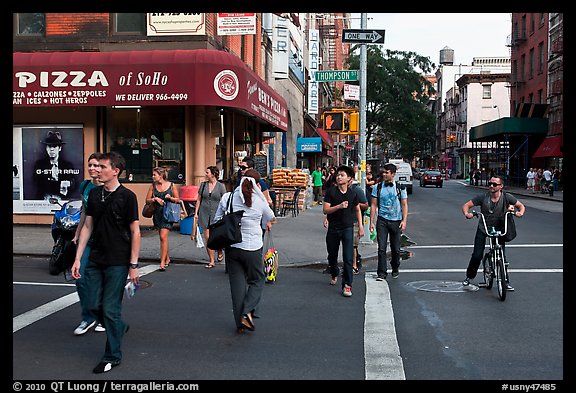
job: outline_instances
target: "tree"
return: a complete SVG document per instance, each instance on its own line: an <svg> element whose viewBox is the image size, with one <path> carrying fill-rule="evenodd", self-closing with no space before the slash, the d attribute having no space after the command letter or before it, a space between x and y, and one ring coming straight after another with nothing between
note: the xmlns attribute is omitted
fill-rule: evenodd
<svg viewBox="0 0 576 393"><path fill-rule="evenodd" d="M389 145L394 144L398 147L398 151L404 158L411 159L416 155L420 155L433 145L435 137L435 117L426 106L429 100L429 95L435 93L434 87L423 75L431 73L435 66L428 57L424 57L412 52L387 50L383 52L378 45L367 45L367 68L366 117L366 141L370 140L386 149ZM352 49L346 62L350 69L360 69L359 52Z"/></svg>

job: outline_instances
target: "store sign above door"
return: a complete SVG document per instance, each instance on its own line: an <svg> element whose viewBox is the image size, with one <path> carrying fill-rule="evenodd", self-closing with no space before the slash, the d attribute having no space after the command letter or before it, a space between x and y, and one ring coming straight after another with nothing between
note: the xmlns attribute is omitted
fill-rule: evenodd
<svg viewBox="0 0 576 393"><path fill-rule="evenodd" d="M242 62L238 57L226 52L214 50L185 50L157 51L109 52L73 52L13 53L13 107L78 106L106 106L201 105L240 108L287 132L288 111L286 101Z"/></svg>
<svg viewBox="0 0 576 393"><path fill-rule="evenodd" d="M305 152L309 153L316 152L322 152L322 142L320 137L304 137L302 138L297 138L296 145L296 152Z"/></svg>

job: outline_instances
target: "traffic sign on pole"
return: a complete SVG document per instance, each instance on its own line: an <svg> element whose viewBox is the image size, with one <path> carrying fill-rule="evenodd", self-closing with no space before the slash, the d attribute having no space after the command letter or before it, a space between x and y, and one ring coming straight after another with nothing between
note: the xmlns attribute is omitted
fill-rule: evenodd
<svg viewBox="0 0 576 393"><path fill-rule="evenodd" d="M384 44L385 30L365 29L343 29L342 43L369 44Z"/></svg>
<svg viewBox="0 0 576 393"><path fill-rule="evenodd" d="M325 70L321 71L316 71L315 76L315 81L318 82L346 81L358 81L358 70Z"/></svg>

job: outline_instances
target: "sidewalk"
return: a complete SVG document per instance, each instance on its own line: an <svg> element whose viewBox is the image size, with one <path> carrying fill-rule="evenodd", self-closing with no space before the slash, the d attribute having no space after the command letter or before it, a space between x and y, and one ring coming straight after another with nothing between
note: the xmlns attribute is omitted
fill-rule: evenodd
<svg viewBox="0 0 576 393"><path fill-rule="evenodd" d="M278 223L273 226L272 232L274 246L279 250L279 266L324 266L327 262L327 256L325 242L326 230L323 226L323 219L322 206L318 205L303 211L296 217L278 217ZM39 256L48 258L53 244L49 225L13 225L13 255ZM175 263L187 263L208 264L208 258L205 248L197 248L189 235L180 234L179 227L175 226L169 235L169 245L171 261ZM140 261L147 263L159 263L159 237L156 231L148 227L142 227L141 234ZM563 202L563 191L554 192L553 198L546 194L531 194L531 192L519 187L506 187L505 190L520 198L535 198L552 201ZM361 241L359 247L363 262L368 262L377 258L377 243L366 243ZM466 186L487 190L486 186Z"/></svg>
<svg viewBox="0 0 576 393"><path fill-rule="evenodd" d="M504 187L504 191L508 192L518 197L525 198L523 197L535 198L552 201L563 202L563 191L554 191L552 198L548 194L544 194L538 193L532 194L532 192L522 187L517 187L507 186ZM488 186L482 185L477 186L467 185L470 187L481 189L488 190ZM456 181L461 181L460 179Z"/></svg>
<svg viewBox="0 0 576 393"><path fill-rule="evenodd" d="M323 219L322 206L318 205L303 211L296 217L289 216L277 218L278 222L272 228L273 243L279 252L279 266L298 266L317 265L324 266L327 262L327 257L325 241L326 230L323 226ZM51 251L53 243L49 225L13 225L13 254L48 257ZM197 248L194 241L190 240L190 235L180 234L178 225L169 234L169 246L171 261L175 263L189 263L208 264L208 258L205 248ZM148 227L142 227L141 234L140 261L147 263L159 263L159 239L158 232ZM364 244L360 243L359 249L364 261L377 255L377 243Z"/></svg>

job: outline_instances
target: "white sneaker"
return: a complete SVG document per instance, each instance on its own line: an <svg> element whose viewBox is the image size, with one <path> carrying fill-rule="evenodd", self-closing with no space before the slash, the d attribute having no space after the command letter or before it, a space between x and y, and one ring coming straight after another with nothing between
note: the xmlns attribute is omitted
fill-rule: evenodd
<svg viewBox="0 0 576 393"><path fill-rule="evenodd" d="M349 285L345 284L343 288L342 294L343 296L348 297L352 296L351 287Z"/></svg>
<svg viewBox="0 0 576 393"><path fill-rule="evenodd" d="M85 322L87 321L82 321L74 331L74 335L82 335L86 333L90 328L96 324L96 321L92 321L91 323Z"/></svg>
<svg viewBox="0 0 576 393"><path fill-rule="evenodd" d="M107 330L102 326L102 324L101 323L98 323L95 328L94 330L97 332L103 332Z"/></svg>

